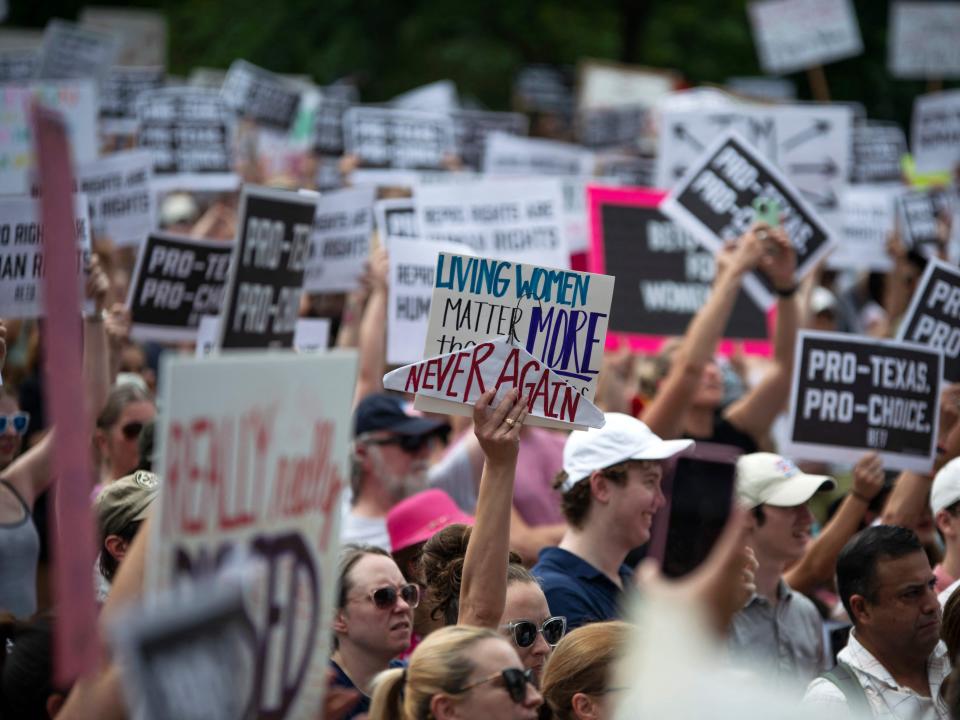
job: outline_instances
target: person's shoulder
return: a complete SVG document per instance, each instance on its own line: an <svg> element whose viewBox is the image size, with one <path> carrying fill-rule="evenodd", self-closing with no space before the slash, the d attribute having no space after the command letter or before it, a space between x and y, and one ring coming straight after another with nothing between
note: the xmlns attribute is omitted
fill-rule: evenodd
<svg viewBox="0 0 960 720"><path fill-rule="evenodd" d="M809 620L819 625L822 624L822 617L815 603L808 597L804 594L792 588L788 590L791 594L791 602L795 611Z"/></svg>
<svg viewBox="0 0 960 720"><path fill-rule="evenodd" d="M802 704L809 705L846 706L847 704L846 698L842 690L833 682L823 677L816 677L808 686L802 699Z"/></svg>

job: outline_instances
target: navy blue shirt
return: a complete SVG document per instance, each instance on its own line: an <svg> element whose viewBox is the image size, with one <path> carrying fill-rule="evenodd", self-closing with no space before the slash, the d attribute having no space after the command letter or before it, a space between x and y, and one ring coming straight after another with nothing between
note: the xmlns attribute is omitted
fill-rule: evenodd
<svg viewBox="0 0 960 720"><path fill-rule="evenodd" d="M537 564L532 568L532 572L540 581L552 615L566 615L568 629L573 629L588 623L617 619L622 616L622 603L624 591L601 571L575 554L557 547L548 547L541 551ZM628 565L620 565L619 574L624 588L631 587L633 574Z"/></svg>
<svg viewBox="0 0 960 720"><path fill-rule="evenodd" d="M334 660L330 659L329 663L334 675L331 685L335 687L340 687L352 689L357 689L352 681L338 664ZM360 697L356 704L343 716L343 720L348 720L362 714L368 713L370 708L371 698L360 692ZM394 659L390 661L388 668L403 668L407 664L402 661Z"/></svg>

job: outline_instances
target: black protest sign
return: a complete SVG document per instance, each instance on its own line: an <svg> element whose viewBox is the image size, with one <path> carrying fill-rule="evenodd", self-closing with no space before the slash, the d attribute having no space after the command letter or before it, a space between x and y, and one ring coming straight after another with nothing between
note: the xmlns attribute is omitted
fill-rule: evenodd
<svg viewBox="0 0 960 720"><path fill-rule="evenodd" d="M316 196L245 186L241 195L239 213L238 236L224 303L220 347L224 349L249 348L292 347L307 261L310 255L311 235L316 207Z"/></svg>
<svg viewBox="0 0 960 720"><path fill-rule="evenodd" d="M896 201L898 222L902 242L906 247L928 255L935 254L941 241L939 227L942 216L950 211L949 197L944 189L928 189L926 190L909 190L898 196Z"/></svg>
<svg viewBox="0 0 960 720"><path fill-rule="evenodd" d="M902 178L901 160L907 151L905 136L902 129L897 124L868 121L867 123L854 125L852 133L853 161L851 171L851 180L855 183L873 183L900 182Z"/></svg>
<svg viewBox="0 0 960 720"><path fill-rule="evenodd" d="M943 357L939 351L921 345L836 333L802 331L798 340L793 382L789 431L786 454L799 458L822 461L853 462L866 452L874 451L880 454L887 468L929 473L935 455L939 407L939 386Z"/></svg>
<svg viewBox="0 0 960 720"><path fill-rule="evenodd" d="M931 258L916 289L909 308L899 327L897 339L913 342L944 351L943 378L949 382L960 382L960 272L956 267Z"/></svg>
<svg viewBox="0 0 960 720"><path fill-rule="evenodd" d="M672 190L661 206L661 210L714 251L719 251L725 242L739 237L750 228L756 217L754 201L761 198L771 199L779 205L783 228L795 248L797 256L797 281L806 275L834 246L835 239L820 218L790 182L752 146L734 132L728 131L714 142ZM775 301L768 279L757 271L745 278L744 285L761 307L768 309Z"/></svg>
<svg viewBox="0 0 960 720"><path fill-rule="evenodd" d="M131 335L139 341L181 342L195 340L201 315L218 315L221 308L232 255L232 245L221 241L199 240L159 233L151 234L141 247L131 284L128 302L132 323Z"/></svg>
<svg viewBox="0 0 960 720"><path fill-rule="evenodd" d="M513 90L514 107L525 112L543 112L563 116L571 115L574 104L574 69L569 66L557 66L545 64L529 64L522 68L515 79Z"/></svg>
<svg viewBox="0 0 960 720"><path fill-rule="evenodd" d="M451 113L454 125L457 153L466 167L479 170L482 160L487 136L495 131L515 135L526 136L528 132L528 121L526 116L518 113L465 110L456 110Z"/></svg>
<svg viewBox="0 0 960 720"><path fill-rule="evenodd" d="M326 89L323 96L314 111L315 115L313 144L315 152L324 155L342 155L344 146L343 133L343 115L350 106L350 102L334 95L328 95Z"/></svg>
<svg viewBox="0 0 960 720"><path fill-rule="evenodd" d="M100 108L99 114L102 128L105 133L132 134L136 129L136 101L142 92L162 88L165 83L165 73L163 67L132 67L116 66L111 68L101 80L98 93Z"/></svg>
<svg viewBox="0 0 960 720"><path fill-rule="evenodd" d="M356 156L361 166L415 169L442 169L446 160L456 153L453 120L446 114L363 106L350 108L343 116L345 154Z"/></svg>
<svg viewBox="0 0 960 720"><path fill-rule="evenodd" d="M264 69L243 60L236 60L230 66L221 89L221 96L228 107L238 114L263 126L284 132L291 128L296 118L301 102L301 93L282 78Z"/></svg>
<svg viewBox="0 0 960 720"><path fill-rule="evenodd" d="M638 145L645 126L648 112L646 108L641 106L625 106L612 108L585 109L578 112L575 125L576 137L581 144L595 149L610 148L633 148Z"/></svg>

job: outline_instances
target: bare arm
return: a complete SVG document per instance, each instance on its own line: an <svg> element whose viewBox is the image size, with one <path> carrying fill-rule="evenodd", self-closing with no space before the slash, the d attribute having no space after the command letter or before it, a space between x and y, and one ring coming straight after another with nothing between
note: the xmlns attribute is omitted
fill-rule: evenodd
<svg viewBox="0 0 960 720"><path fill-rule="evenodd" d="M385 249L379 247L371 257L371 292L364 311L359 334L359 352L360 364L354 401L355 405L366 395L382 391L382 380L385 370L387 310L387 289L388 257Z"/></svg>

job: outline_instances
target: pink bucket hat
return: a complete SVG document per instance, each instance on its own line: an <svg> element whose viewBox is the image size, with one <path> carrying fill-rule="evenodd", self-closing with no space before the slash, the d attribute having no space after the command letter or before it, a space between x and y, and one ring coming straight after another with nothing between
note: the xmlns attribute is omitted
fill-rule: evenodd
<svg viewBox="0 0 960 720"><path fill-rule="evenodd" d="M393 507L387 514L386 522L391 544L391 549L394 553L421 542L425 541L437 532L453 524L462 524L473 525L475 519L461 510L447 493L438 489L429 489L408 497Z"/></svg>

